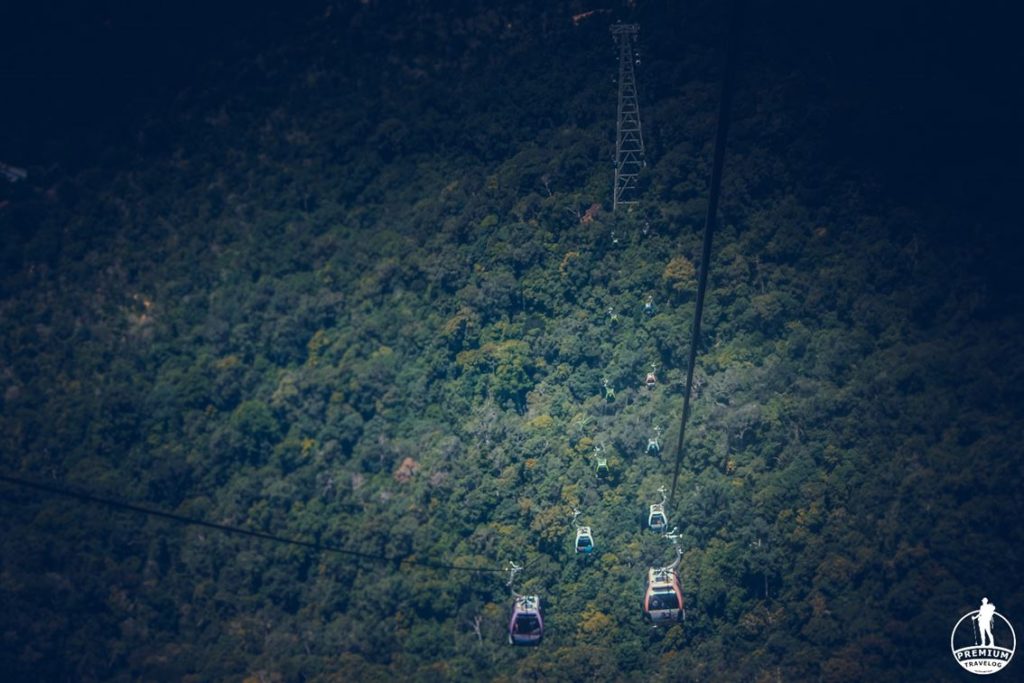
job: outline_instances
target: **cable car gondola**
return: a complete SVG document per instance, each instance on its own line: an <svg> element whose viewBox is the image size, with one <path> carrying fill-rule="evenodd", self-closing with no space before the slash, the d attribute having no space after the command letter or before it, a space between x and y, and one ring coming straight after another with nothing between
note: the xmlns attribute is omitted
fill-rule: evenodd
<svg viewBox="0 0 1024 683"><path fill-rule="evenodd" d="M514 605L509 625L508 641L510 645L538 645L543 637L543 619L541 614L539 597L535 595L528 596L517 596Z"/></svg>
<svg viewBox="0 0 1024 683"><path fill-rule="evenodd" d="M681 560L681 553L677 550L677 559L673 564L667 567L657 568L652 567L648 570L643 607L644 619L655 626L683 621L685 613L682 590L677 570Z"/></svg>
<svg viewBox="0 0 1024 683"><path fill-rule="evenodd" d="M646 377L644 382L646 387L650 390L654 389L658 382L655 372L657 368L657 364L653 363L651 365L651 371L647 373Z"/></svg>
<svg viewBox="0 0 1024 683"><path fill-rule="evenodd" d="M658 426L654 426L654 436L649 437L646 451L647 455L653 453L656 457L660 457L661 446L660 445L660 438L661 428Z"/></svg>
<svg viewBox="0 0 1024 683"><path fill-rule="evenodd" d="M646 523L646 527L657 533L664 533L667 529L668 521L665 506L667 499L667 489L662 485L658 490L662 497L661 503L650 504L647 511L646 517L641 519L641 527Z"/></svg>
<svg viewBox="0 0 1024 683"><path fill-rule="evenodd" d="M609 382L607 378L602 380L603 387L605 391L605 399L610 402L615 400L615 390Z"/></svg>
<svg viewBox="0 0 1024 683"><path fill-rule="evenodd" d="M648 529L660 533L666 530L667 526L667 517L662 503L650 504L647 522Z"/></svg>
<svg viewBox="0 0 1024 683"><path fill-rule="evenodd" d="M575 545L576 553L584 553L588 554L593 552L594 548L594 543L590 527L588 526L577 527Z"/></svg>

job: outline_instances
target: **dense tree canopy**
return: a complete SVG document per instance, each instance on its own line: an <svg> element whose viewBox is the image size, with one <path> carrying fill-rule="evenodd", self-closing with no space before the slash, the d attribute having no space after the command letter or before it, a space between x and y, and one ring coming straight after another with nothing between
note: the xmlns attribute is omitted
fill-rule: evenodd
<svg viewBox="0 0 1024 683"><path fill-rule="evenodd" d="M0 283L0 460L3 470L227 524L360 550L500 569L511 559L526 565L515 588L542 596L548 635L538 649L512 649L504 642L511 599L502 575L359 561L82 505L2 486L6 531L0 538L1 669L20 680L867 680L947 680L960 673L948 652L949 629L984 593L1024 623L1019 576L1023 364L1018 300L998 287L1005 272L986 270L988 251L945 240L963 214L896 199L844 157L817 158L834 124L828 98L800 97L816 76L767 59L743 61L679 492L669 511L681 548L686 624L654 630L639 619L645 568L669 562L673 546L639 524L671 473L685 374L717 97L716 36L679 45L674 32L684 10L640 10L642 109L650 151L637 210L610 212L615 63L605 13L572 22L581 7L559 1L538 12L504 4L434 13L417 3L331 4L304 18L302 30L207 67L200 80L85 169L33 168L30 182L0 188L3 273ZM573 509L594 529L596 551L585 559L573 553ZM594 447L609 459L610 477L594 475ZM660 457L646 448L656 426L663 430ZM654 362L660 382L649 390L642 381Z"/></svg>

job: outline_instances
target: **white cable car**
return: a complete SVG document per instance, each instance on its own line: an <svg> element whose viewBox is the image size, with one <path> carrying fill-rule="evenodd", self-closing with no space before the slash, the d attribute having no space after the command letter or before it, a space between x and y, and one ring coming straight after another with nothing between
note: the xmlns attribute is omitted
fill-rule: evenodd
<svg viewBox="0 0 1024 683"><path fill-rule="evenodd" d="M647 526L653 531L660 533L665 531L667 527L667 517L662 503L658 503L649 505L649 510L647 522Z"/></svg>
<svg viewBox="0 0 1024 683"><path fill-rule="evenodd" d="M662 499L660 503L650 504L648 510L646 518L646 527L657 533L662 533L666 531L668 522L665 507L667 500L667 490L665 486L661 486L658 490L661 495Z"/></svg>
<svg viewBox="0 0 1024 683"><path fill-rule="evenodd" d="M660 455L661 448L659 439L660 439L661 428L658 426L654 426L654 436L650 437L647 444L646 453L650 454L652 453L656 456Z"/></svg>
<svg viewBox="0 0 1024 683"><path fill-rule="evenodd" d="M651 365L651 371L647 373L645 380L645 385L649 390L654 389L658 382L655 372L657 366L654 362Z"/></svg>
<svg viewBox="0 0 1024 683"><path fill-rule="evenodd" d="M588 554L594 551L594 543L590 527L588 526L581 526L577 528L575 544L576 553L584 553Z"/></svg>

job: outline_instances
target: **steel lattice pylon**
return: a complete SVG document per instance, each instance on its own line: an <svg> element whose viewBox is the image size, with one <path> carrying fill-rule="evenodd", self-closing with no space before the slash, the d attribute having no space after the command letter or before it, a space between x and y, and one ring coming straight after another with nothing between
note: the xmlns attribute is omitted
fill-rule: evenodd
<svg viewBox="0 0 1024 683"><path fill-rule="evenodd" d="M644 151L634 66L634 51L633 44L639 29L638 24L616 24L611 27L611 33L619 48L618 103L613 210L617 210L622 205L636 205L638 191L637 184L640 171L645 165Z"/></svg>

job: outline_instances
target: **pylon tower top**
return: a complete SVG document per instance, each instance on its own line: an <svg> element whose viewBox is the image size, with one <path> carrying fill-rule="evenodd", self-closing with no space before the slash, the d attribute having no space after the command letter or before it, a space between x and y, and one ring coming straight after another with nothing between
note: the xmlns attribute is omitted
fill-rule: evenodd
<svg viewBox="0 0 1024 683"><path fill-rule="evenodd" d="M635 73L635 54L634 43L639 30L639 24L620 24L611 25L610 31L619 48L618 107L613 196L613 211L622 206L629 206L637 203L639 173L646 164L638 101Z"/></svg>

